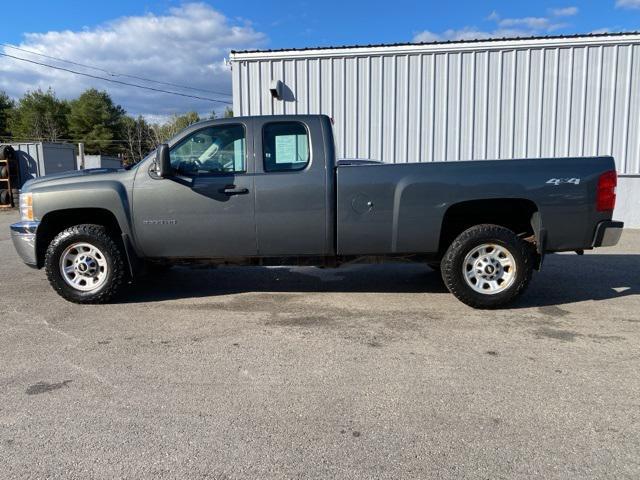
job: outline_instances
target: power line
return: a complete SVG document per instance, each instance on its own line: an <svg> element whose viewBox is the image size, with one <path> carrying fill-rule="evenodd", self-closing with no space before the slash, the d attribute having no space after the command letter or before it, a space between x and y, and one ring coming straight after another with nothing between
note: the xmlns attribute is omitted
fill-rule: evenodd
<svg viewBox="0 0 640 480"><path fill-rule="evenodd" d="M82 143L129 143L129 140L117 140L113 139L109 140L105 139L79 139L59 138L55 140L55 142ZM10 136L1 136L0 134L0 139L5 139L10 140L16 142L20 142L33 143L42 142L46 143L52 140L41 138L18 137ZM136 140L131 140L134 142Z"/></svg>
<svg viewBox="0 0 640 480"><path fill-rule="evenodd" d="M135 140L128 140L119 138L113 139L100 139L78 138L57 138L54 142L85 143L128 143ZM18 142L50 142L51 140L41 137L29 137L10 135L0 135L0 143L6 143L1 140L8 140Z"/></svg>
<svg viewBox="0 0 640 480"><path fill-rule="evenodd" d="M158 88L131 83L90 74L83 72L43 63L19 57L4 53L0 53L0 56L2 56L29 63L70 73L91 78L127 86L163 93L189 98L232 105L232 102L194 95L160 89Z"/></svg>
<svg viewBox="0 0 640 480"><path fill-rule="evenodd" d="M112 71L102 68L56 57L25 49L4 43L0 43L0 46L39 56L50 59L66 63L103 72L111 76L120 76L153 83L185 89L194 91L198 91L226 96L233 96L228 93L193 87L183 85L174 83L160 81L139 76Z"/></svg>

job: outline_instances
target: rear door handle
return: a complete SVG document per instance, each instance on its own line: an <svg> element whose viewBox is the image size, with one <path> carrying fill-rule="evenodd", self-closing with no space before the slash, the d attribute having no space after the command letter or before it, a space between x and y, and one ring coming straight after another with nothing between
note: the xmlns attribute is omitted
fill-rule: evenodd
<svg viewBox="0 0 640 480"><path fill-rule="evenodd" d="M247 188L237 187L234 185L229 185L219 191L227 195L231 195L246 194L250 192Z"/></svg>

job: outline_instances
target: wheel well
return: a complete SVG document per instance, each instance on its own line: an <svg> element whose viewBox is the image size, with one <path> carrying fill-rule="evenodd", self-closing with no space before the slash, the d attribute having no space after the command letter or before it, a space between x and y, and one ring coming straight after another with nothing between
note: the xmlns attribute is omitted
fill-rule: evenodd
<svg viewBox="0 0 640 480"><path fill-rule="evenodd" d="M121 229L114 214L108 210L104 209L90 208L61 210L48 213L43 217L37 230L36 248L38 269L44 265L44 259L47 248L56 235L66 229L72 226L82 224L94 224L104 226L113 237L116 242L121 242Z"/></svg>
<svg viewBox="0 0 640 480"><path fill-rule="evenodd" d="M482 224L496 224L507 228L524 237L530 237L535 234L531 223L532 215L539 210L536 204L530 200L505 198L503 199L477 200L463 202L450 206L444 216L440 235L439 252L441 256L455 238L461 233L472 226Z"/></svg>

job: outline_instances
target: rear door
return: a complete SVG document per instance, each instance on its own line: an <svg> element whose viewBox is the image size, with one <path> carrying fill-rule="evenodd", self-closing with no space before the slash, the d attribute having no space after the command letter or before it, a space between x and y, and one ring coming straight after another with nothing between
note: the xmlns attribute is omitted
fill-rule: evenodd
<svg viewBox="0 0 640 480"><path fill-rule="evenodd" d="M331 230L327 227L333 216L329 209L328 175L333 175L333 171L328 171L320 117L258 117L254 121L256 216L256 230L259 256L326 255L332 250Z"/></svg>
<svg viewBox="0 0 640 480"><path fill-rule="evenodd" d="M136 239L147 257L192 257L201 258L253 256L257 254L256 232L254 221L254 199L252 131L250 120L240 121L224 121L193 128L170 147L171 163L175 174L168 178L161 179L154 175L153 169L144 167L137 173L133 194L133 215Z"/></svg>

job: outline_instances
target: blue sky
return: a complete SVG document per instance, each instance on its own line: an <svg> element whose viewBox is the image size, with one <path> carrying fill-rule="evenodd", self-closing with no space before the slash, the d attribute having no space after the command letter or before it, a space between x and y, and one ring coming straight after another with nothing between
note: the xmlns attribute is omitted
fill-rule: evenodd
<svg viewBox="0 0 640 480"><path fill-rule="evenodd" d="M230 93L230 76L222 61L230 49L275 48L352 44L384 43L512 36L547 35L612 31L640 30L640 0L532 1L466 0L444 1L288 1L268 2L255 0L190 2L167 0L129 1L30 0L19 2L2 2L2 42L28 50L88 64L108 71L146 77L212 91ZM0 56L0 88L16 98L28 89L52 87L60 96L71 98L89 86L105 89L130 112L153 117L194 109L200 112L223 108L224 104L151 93L81 77ZM53 60L0 46L0 52L69 67ZM229 96L214 96L227 102ZM93 74L97 70L83 70Z"/></svg>
<svg viewBox="0 0 640 480"><path fill-rule="evenodd" d="M616 30L640 30L640 2L635 2L639 9L616 8L616 0L568 1L543 1L460 0L452 2L395 0L391 1L286 1L268 2L257 0L230 1L222 0L205 2L229 18L251 23L256 29L269 35L268 46L276 48L359 43L379 43L411 41L416 33L423 31L441 32L451 29L475 28L484 31L492 31L496 24L488 18L494 11L507 18L546 17L552 10L574 5L579 10L558 33L580 33L603 29ZM90 28L118 17L142 15L146 13L161 13L184 2L174 1L133 1L117 0L88 2L75 0L6 2L2 8L3 18L26 19L22 21L3 22L3 35L9 42L19 42L24 33L57 30Z"/></svg>

